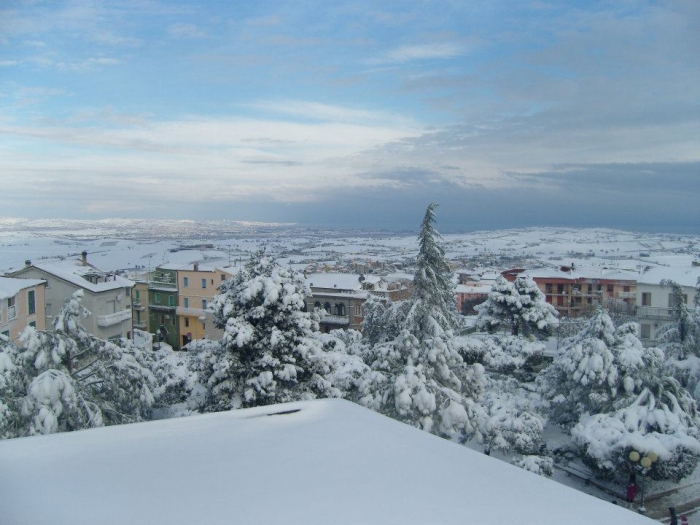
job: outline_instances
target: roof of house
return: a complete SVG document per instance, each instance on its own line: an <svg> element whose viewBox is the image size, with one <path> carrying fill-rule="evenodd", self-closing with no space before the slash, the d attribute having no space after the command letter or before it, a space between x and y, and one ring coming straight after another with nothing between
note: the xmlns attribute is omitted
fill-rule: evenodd
<svg viewBox="0 0 700 525"><path fill-rule="evenodd" d="M518 275L521 276L528 276L532 278L546 278L572 280L587 279L595 279L618 280L636 281L638 277L638 272L634 271L614 268L577 268L565 271L560 268L538 268L525 270Z"/></svg>
<svg viewBox="0 0 700 525"><path fill-rule="evenodd" d="M700 277L700 267L681 268L661 266L655 266L644 271L638 278L638 282L644 284L650 284L659 285L663 279L668 279L674 281L682 286L691 287L695 287Z"/></svg>
<svg viewBox="0 0 700 525"><path fill-rule="evenodd" d="M359 274L337 273L313 273L306 276L306 281L309 286L315 288L337 289L348 290L362 290L362 285Z"/></svg>
<svg viewBox="0 0 700 525"><path fill-rule="evenodd" d="M462 525L466 523L495 524L581 525L611 523L618 525L653 524L649 518L528 472L497 459L398 422L344 400L316 400L49 435L0 441L0 498L4 523L93 525L189 525L197 523L256 523L293 525L420 524Z"/></svg>
<svg viewBox="0 0 700 525"><path fill-rule="evenodd" d="M0 300L16 296L22 289L30 288L38 285L45 284L46 281L38 279L29 279L6 277L0 277Z"/></svg>
<svg viewBox="0 0 700 525"><path fill-rule="evenodd" d="M33 267L43 272L54 276L91 292L95 293L122 288L130 288L134 286L134 282L130 280L110 272L102 270L89 264L83 265L80 260L68 260L46 263L32 263L31 267ZM105 281L94 283L90 282L86 277L90 275L95 275ZM24 272L27 268L16 271L14 275L19 275Z"/></svg>

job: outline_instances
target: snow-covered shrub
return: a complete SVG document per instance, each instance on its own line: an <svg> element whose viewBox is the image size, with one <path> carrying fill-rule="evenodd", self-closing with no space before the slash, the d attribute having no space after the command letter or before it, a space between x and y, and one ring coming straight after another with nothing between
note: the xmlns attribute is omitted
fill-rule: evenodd
<svg viewBox="0 0 700 525"><path fill-rule="evenodd" d="M553 459L547 456L531 455L527 455L525 456L513 459L511 463L514 465L539 475L550 477L553 473L554 462Z"/></svg>
<svg viewBox="0 0 700 525"><path fill-rule="evenodd" d="M663 352L655 348L644 348L636 336L636 327L631 323L615 329L610 318L604 310L599 309L581 333L569 339L554 361L538 378L538 385L543 395L551 404L550 419L561 424L574 424L583 413L595 414L609 412L628 405L661 371L664 357Z"/></svg>
<svg viewBox="0 0 700 525"><path fill-rule="evenodd" d="M542 403L539 394L523 389L519 382L511 378L488 378L485 386L482 403L487 415L482 425L483 444L486 449L492 449L504 452L515 452L519 454L529 455L537 453L542 445L542 432L544 425L544 419L539 413L542 409Z"/></svg>
<svg viewBox="0 0 700 525"><path fill-rule="evenodd" d="M519 335L532 336L543 338L549 336L552 328L556 327L558 323L556 310L551 304L547 303L544 295L531 277L519 277L514 282L510 282L500 275L492 288L486 301L474 308L478 311L477 326L482 329L493 332L503 328L509 328L512 335Z"/></svg>
<svg viewBox="0 0 700 525"><path fill-rule="evenodd" d="M599 475L609 477L630 468L629 454L633 449L643 455L653 453L659 457L648 470L647 475L653 479L669 479L677 482L693 472L700 456L699 422L696 403L675 379L668 377L656 381L652 386L645 388L629 406L608 414L585 415L572 430L573 442L579 446L585 463Z"/></svg>

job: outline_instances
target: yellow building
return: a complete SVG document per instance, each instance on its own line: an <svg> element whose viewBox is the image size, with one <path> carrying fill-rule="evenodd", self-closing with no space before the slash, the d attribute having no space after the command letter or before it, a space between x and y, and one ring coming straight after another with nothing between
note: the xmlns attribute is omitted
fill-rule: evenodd
<svg viewBox="0 0 700 525"><path fill-rule="evenodd" d="M230 269L205 266L196 263L187 267L175 266L167 268L177 271L178 302L176 313L178 318L180 338L180 348L195 339L202 339L212 334L212 320L211 313L207 317L207 310L214 296L220 293L218 289L221 283L232 276Z"/></svg>

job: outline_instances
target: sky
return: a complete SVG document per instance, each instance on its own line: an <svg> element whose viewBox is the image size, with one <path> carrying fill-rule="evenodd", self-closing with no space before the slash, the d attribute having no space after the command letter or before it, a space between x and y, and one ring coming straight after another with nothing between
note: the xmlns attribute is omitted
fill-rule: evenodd
<svg viewBox="0 0 700 525"><path fill-rule="evenodd" d="M35 218L166 218L247 220L349 228L416 229L428 202L439 202L438 227L447 232L525 226L601 226L646 231L697 233L700 217L700 2L693 0L547 1L500 0L478 1L244 1L116 0L32 1L3 0L0 9L0 216Z"/></svg>

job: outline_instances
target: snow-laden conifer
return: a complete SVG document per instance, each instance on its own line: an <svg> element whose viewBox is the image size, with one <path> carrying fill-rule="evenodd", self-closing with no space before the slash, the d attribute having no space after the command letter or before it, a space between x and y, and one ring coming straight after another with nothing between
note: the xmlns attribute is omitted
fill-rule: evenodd
<svg viewBox="0 0 700 525"><path fill-rule="evenodd" d="M622 325L616 329L607 313L600 308L581 332L568 340L551 365L538 378L538 384L543 394L551 403L550 419L561 424L574 424L583 413L591 414L609 412L628 405L651 382L652 378L661 374L664 359L663 352L656 348L645 348L636 336L636 326L632 324Z"/></svg>
<svg viewBox="0 0 700 525"><path fill-rule="evenodd" d="M82 294L79 290L69 299L56 316L52 330L42 331L28 326L19 337L19 347L5 340L4 356L0 360L0 389L10 389L8 410L2 410L6 415L0 423L0 431L7 437L74 430L98 426L139 421L149 417L154 398L152 392L156 382L148 364L150 358L146 353L127 342L123 346L99 339L86 332L80 323L80 318L90 314L80 303Z"/></svg>
<svg viewBox="0 0 700 525"><path fill-rule="evenodd" d="M529 276L516 278L515 282L510 282L500 275L492 288L485 302L475 307L478 313L477 322L477 327L491 332L501 329L510 329L512 335L519 335L545 337L549 335L552 327L558 326L557 313L551 304L547 303L544 295L538 288L535 282Z"/></svg>
<svg viewBox="0 0 700 525"><path fill-rule="evenodd" d="M656 379L642 390L630 404L611 413L585 414L572 430L572 438L580 448L585 463L601 476L612 477L616 474L629 468L629 453L634 449L642 455L654 454L658 457L646 474L653 479L669 479L677 482L694 471L700 456L700 437L697 404L673 377L662 377Z"/></svg>
<svg viewBox="0 0 700 525"><path fill-rule="evenodd" d="M419 236L419 251L412 298L389 308L391 322L386 323L392 335L370 348L364 356L373 371L362 379L359 403L383 412L393 418L457 441L464 441L478 434L485 414L478 402L483 382L483 367L479 364L468 366L453 344L453 331L456 325L456 307L452 282L447 261L438 242L440 238L434 227L436 205L431 203L425 214Z"/></svg>
<svg viewBox="0 0 700 525"><path fill-rule="evenodd" d="M310 291L302 275L282 267L272 258L260 251L252 256L245 269L223 282L212 304L216 326L225 331L221 343L199 343L192 346L199 379L205 390L200 408L209 411L256 406L319 397L340 397L345 393L333 383L333 374L340 368L350 366L336 355L332 355L324 350L322 341L318 337L318 322L316 317L304 311L305 297L310 295Z"/></svg>

